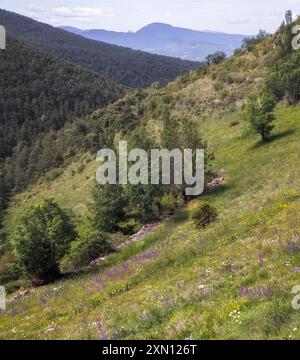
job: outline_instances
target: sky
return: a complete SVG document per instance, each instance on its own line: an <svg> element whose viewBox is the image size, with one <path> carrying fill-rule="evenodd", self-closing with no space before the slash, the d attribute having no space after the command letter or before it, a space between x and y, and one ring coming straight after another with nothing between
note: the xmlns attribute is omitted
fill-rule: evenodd
<svg viewBox="0 0 300 360"><path fill-rule="evenodd" d="M117 31L135 31L150 23L157 22L167 23L176 26L199 30L207 30L243 34L256 34L260 28L272 33L278 28L284 17L285 11L290 9L296 17L300 12L300 0L185 0L76 0L0 0L0 8L16 12L55 26L67 25L85 29L96 28Z"/></svg>

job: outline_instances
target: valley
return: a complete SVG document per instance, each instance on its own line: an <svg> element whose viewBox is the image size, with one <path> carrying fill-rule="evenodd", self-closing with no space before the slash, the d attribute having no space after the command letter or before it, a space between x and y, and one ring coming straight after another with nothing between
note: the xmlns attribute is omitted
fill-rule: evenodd
<svg viewBox="0 0 300 360"><path fill-rule="evenodd" d="M300 106L299 74L300 52L292 48L292 26L297 22L283 23L272 36L261 31L256 38L246 39L230 58L218 52L199 65L158 58L168 67L180 67L166 79L158 70L154 84L137 74L144 67L138 69L134 83L124 81L123 64L119 64L120 77L103 76L102 71L86 70L86 64L68 55L68 47L49 50L50 42L38 50L42 37L17 36L19 28L10 22L9 48L15 57L0 56L0 68L7 70L0 80L2 92L6 89L7 99L1 102L0 163L2 225L0 233L0 283L4 284L8 297L5 311L0 311L0 339L157 340L231 340L235 339L290 340L300 339L300 313L297 305L300 258L300 170L299 166ZM98 185L95 180L98 164L96 157L98 151L107 148L117 151L120 141L128 142L128 150L142 148L148 156L152 149L205 149L205 192L199 197L187 197L180 186L146 184ZM149 231L130 243L129 239L151 223ZM11 76L21 67L24 78ZM55 38L63 30L50 30ZM129 357L135 349L123 348ZM48 34L49 28L33 23ZM135 70L131 63L127 75ZM154 62L149 69L161 67ZM132 61L126 56L126 65Z"/></svg>

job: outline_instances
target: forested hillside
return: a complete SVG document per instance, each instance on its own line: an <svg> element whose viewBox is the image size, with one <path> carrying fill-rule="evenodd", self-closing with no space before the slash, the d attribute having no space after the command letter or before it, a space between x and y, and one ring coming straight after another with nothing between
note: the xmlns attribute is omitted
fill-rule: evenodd
<svg viewBox="0 0 300 360"><path fill-rule="evenodd" d="M1 175L0 212L3 207L5 194L10 190L20 190L51 166L62 161L51 148L55 149L54 133L66 124L86 115L101 107L117 100L125 91L122 87L94 72L47 54L43 54L29 45L14 38L9 35L7 41L7 49L0 54L0 69L1 73L0 82L0 171ZM47 134L52 140L45 141L43 148L41 142Z"/></svg>
<svg viewBox="0 0 300 360"><path fill-rule="evenodd" d="M35 47L41 50L55 55L95 71L110 79L127 86L134 87L144 87L149 85L154 82L159 82L162 86L173 80L179 75L197 67L199 63L173 58L150 54L100 42L91 40L72 34L60 29L38 22L26 17L0 9L0 22L6 29L11 34L18 38L26 41Z"/></svg>
<svg viewBox="0 0 300 360"><path fill-rule="evenodd" d="M75 118L91 113L96 109L116 100L120 97L123 91L120 86L106 79L94 72L35 50L30 46L14 38L9 36L7 44L7 50L1 53L0 62L1 77L0 82L0 98L1 120L0 129L1 139L0 158L10 156L12 150L21 140L31 144L36 138L39 133L60 129L67 122Z"/></svg>

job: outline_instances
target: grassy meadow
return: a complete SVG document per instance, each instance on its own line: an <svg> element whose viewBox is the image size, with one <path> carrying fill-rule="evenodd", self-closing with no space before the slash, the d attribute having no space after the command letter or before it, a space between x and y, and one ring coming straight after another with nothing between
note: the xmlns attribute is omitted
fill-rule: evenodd
<svg viewBox="0 0 300 360"><path fill-rule="evenodd" d="M202 197L218 209L218 220L203 230L193 229L189 216L190 211L197 201L193 201L160 226L153 233L118 253L112 254L103 265L38 289L28 297L21 298L8 304L6 312L0 312L0 339L220 339L300 339L300 310L293 309L291 302L295 295L291 293L293 286L300 284L300 217L300 169L299 165L300 145L300 106L290 107L281 104L277 106L274 132L269 142L262 144L257 135L247 134L245 122L238 110L221 116L199 117L199 125L216 157L214 165L216 170L224 170L226 185ZM49 183L41 182L15 198L6 217L6 225L12 229L18 215L27 205L46 197L53 196L62 206L72 209L76 215L84 219L88 217L88 191L97 165L95 161L81 160L64 169L64 173ZM239 126L229 127L230 121L240 121ZM77 169L86 162L85 168Z"/></svg>

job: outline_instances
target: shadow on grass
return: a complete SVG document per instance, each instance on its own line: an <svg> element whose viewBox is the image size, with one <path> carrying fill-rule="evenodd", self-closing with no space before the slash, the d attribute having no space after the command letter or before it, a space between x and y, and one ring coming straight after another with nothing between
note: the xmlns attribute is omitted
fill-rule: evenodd
<svg viewBox="0 0 300 360"><path fill-rule="evenodd" d="M291 129L284 131L284 132L272 135L265 141L260 140L255 144L248 149L250 150L257 149L273 142L277 140L279 140L295 133L296 132L292 129Z"/></svg>
<svg viewBox="0 0 300 360"><path fill-rule="evenodd" d="M207 200L215 198L223 194L231 189L232 189L233 185L232 183L224 183L226 184L217 187L211 190L206 191L203 195L206 200L207 197Z"/></svg>
<svg viewBox="0 0 300 360"><path fill-rule="evenodd" d="M186 206L185 207L178 210L176 212L172 217L167 220L166 225L168 226L176 224L177 225L186 221L189 217L189 211Z"/></svg>

